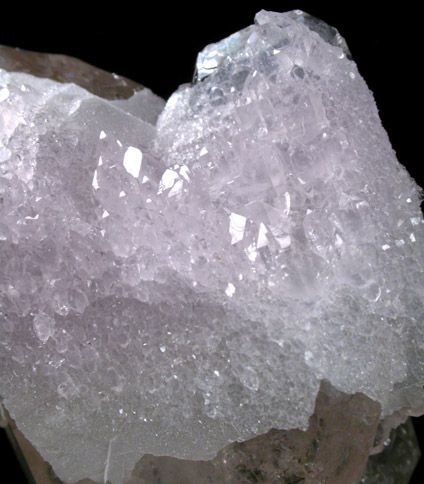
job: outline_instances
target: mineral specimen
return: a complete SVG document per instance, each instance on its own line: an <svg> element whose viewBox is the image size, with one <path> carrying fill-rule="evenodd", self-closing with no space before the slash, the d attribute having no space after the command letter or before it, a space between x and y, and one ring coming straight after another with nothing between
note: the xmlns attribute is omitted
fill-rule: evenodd
<svg viewBox="0 0 424 484"><path fill-rule="evenodd" d="M288 431L269 435L286 463L297 456L296 483L336 482L347 468L353 483L358 481L380 419L379 436L385 436L408 415L424 413L424 340L422 295L424 287L423 219L420 207L420 189L396 159L371 95L338 31L299 11L283 14L260 11L253 25L206 49L198 56L194 84L181 86L166 103L145 88L129 99L107 100L74 85L0 69L0 359L0 394L17 425L65 482L83 479L121 484L144 454L188 460L212 459L228 444L258 437L273 428ZM339 438L336 416L323 433L318 416L342 401L346 414L339 417L363 445L360 449ZM321 458L333 441L340 444L337 462ZM305 438L313 453L303 458ZM282 444L297 436L289 452Z"/></svg>

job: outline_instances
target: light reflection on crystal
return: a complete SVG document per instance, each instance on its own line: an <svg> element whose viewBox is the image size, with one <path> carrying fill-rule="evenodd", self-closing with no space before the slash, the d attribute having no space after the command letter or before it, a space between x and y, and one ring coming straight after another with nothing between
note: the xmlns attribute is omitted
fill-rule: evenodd
<svg viewBox="0 0 424 484"><path fill-rule="evenodd" d="M140 171L142 163L142 152L137 148L131 146L127 148L125 153L123 162L124 166L128 173L132 175L134 178L138 178Z"/></svg>
<svg viewBox="0 0 424 484"><path fill-rule="evenodd" d="M157 194L161 194L163 191L173 187L174 184L176 179L178 179L178 174L174 171L170 169L166 169L162 176Z"/></svg>
<svg viewBox="0 0 424 484"><path fill-rule="evenodd" d="M227 287L225 291L225 292L228 297L232 297L235 293L235 287L232 283L228 283Z"/></svg>
<svg viewBox="0 0 424 484"><path fill-rule="evenodd" d="M268 231L264 224L262 223L261 223L259 228L259 232L256 247L259 249L268 245L269 242L267 237L266 235Z"/></svg>
<svg viewBox="0 0 424 484"><path fill-rule="evenodd" d="M1 89L0 90L0 103L6 101L8 99L10 92L7 88L3 88Z"/></svg>
<svg viewBox="0 0 424 484"><path fill-rule="evenodd" d="M97 177L97 170L95 170L94 173L92 184L93 188L96 190L100 189L99 188L99 185Z"/></svg>
<svg viewBox="0 0 424 484"><path fill-rule="evenodd" d="M246 217L235 213L230 213L230 219L229 232L231 236L231 244L235 244L243 239L246 222Z"/></svg>

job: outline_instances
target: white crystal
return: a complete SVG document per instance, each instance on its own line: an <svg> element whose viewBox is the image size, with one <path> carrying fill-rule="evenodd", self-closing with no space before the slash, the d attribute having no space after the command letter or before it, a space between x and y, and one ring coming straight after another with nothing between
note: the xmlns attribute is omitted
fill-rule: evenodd
<svg viewBox="0 0 424 484"><path fill-rule="evenodd" d="M105 101L76 86L0 70L0 294L1 300L0 349L1 367L0 394L19 427L63 480L71 482L84 478L120 484L143 453L206 460L229 442L247 439L273 428L306 428L322 379L346 393L362 392L382 404L382 417L400 410L422 412L423 354L424 227L420 205L420 189L397 160L380 122L373 98L337 31L326 36L300 11L283 14L261 11L254 25L208 48L197 58L197 84L181 86L166 104L146 89L127 101Z"/></svg>
<svg viewBox="0 0 424 484"><path fill-rule="evenodd" d="M126 151L124 157L123 163L125 168L134 178L138 178L140 172L142 161L142 152L137 148L130 146Z"/></svg>
<svg viewBox="0 0 424 484"><path fill-rule="evenodd" d="M33 317L33 325L34 331L37 337L45 344L49 338L53 335L54 331L55 324L55 320L51 317L43 313L39 313Z"/></svg>

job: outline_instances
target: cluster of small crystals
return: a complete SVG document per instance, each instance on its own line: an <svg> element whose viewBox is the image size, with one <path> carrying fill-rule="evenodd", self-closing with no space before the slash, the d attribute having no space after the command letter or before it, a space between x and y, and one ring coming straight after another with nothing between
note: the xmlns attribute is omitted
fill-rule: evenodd
<svg viewBox="0 0 424 484"><path fill-rule="evenodd" d="M424 233L419 188L398 162L381 125L372 95L341 44L333 43L309 27L305 16L262 12L256 15L255 25L207 49L199 58L195 86L182 86L166 104L145 88L128 100L105 101L76 86L0 70L0 359L0 392L18 425L65 482L87 477L120 484L143 453L191 459L209 459L227 443L263 433L270 428L306 428L322 378L346 393L362 392L381 403L384 415L407 406L416 406L423 397L423 346Z"/></svg>
<svg viewBox="0 0 424 484"><path fill-rule="evenodd" d="M318 378L327 378L345 392L362 391L383 404L383 415L402 405L400 393L391 393L394 384L415 385L417 399L422 399L422 330L424 276L423 221L420 206L420 190L397 160L383 128L371 93L344 49L327 43L319 35L287 15L261 11L256 17L256 25L208 47L199 55L197 70L203 80L193 87L182 87L170 99L158 122L157 145L161 154L173 163L184 159L193 174L203 177L215 218L220 212L228 216L231 247L225 246L218 256L238 268L227 289L251 315L260 307L258 318L269 339L281 344L294 338L304 349L305 360ZM209 278L219 277L220 263L209 264ZM218 246L208 238L209 262Z"/></svg>

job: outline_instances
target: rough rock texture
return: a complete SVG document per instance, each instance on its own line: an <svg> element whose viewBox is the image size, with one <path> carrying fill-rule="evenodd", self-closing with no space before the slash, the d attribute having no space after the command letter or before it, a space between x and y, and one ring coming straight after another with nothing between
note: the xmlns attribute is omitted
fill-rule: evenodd
<svg viewBox="0 0 424 484"><path fill-rule="evenodd" d="M281 14L261 11L252 26L202 51L197 61L196 85L182 85L166 104L146 88L128 100L106 101L75 85L0 70L0 354L0 394L16 423L65 482L86 478L115 484L124 481L144 453L192 460L209 459L229 443L253 438L273 428L294 429L302 437L307 429L322 379L346 394L362 393L380 404L387 432L392 413L401 419L410 413L422 413L424 372L423 295L424 281L423 227L419 188L397 160L379 118L373 98L337 31L300 12ZM368 449L368 430L361 445ZM355 432L363 429L353 417Z"/></svg>
<svg viewBox="0 0 424 484"><path fill-rule="evenodd" d="M369 458L366 468L360 483L363 484L408 484L421 454L412 423L410 419L405 423L392 430L389 438L385 442L385 447L382 452Z"/></svg>
<svg viewBox="0 0 424 484"><path fill-rule="evenodd" d="M380 406L362 394L347 395L333 389L328 383L323 383L318 395L314 413L311 417L307 431L295 430L287 431L272 429L268 433L242 443L234 443L221 450L213 460L196 462L180 460L169 457L144 456L137 464L131 478L127 484L174 484L179 482L189 484L242 484L246 483L327 484L347 484L359 482L373 444L374 437L380 414Z"/></svg>
<svg viewBox="0 0 424 484"><path fill-rule="evenodd" d="M380 405L362 394L347 395L332 388L328 382L322 382L317 398L314 413L310 418L307 431L293 430L288 431L273 429L267 433L242 443L233 443L221 450L214 459L207 461L194 461L146 455L140 459L126 484L201 484L282 483L290 483L319 484L324 482L337 484L341 483L358 482L374 443L374 437L380 414ZM19 445L35 480L36 484L63 484L16 427L15 423L9 418L10 429L13 433L13 438ZM397 476L404 475L404 470L411 471L412 466L404 464L396 468ZM411 453L409 457L410 464L415 464L414 458L418 452L410 445ZM368 466L366 474L375 477L374 465L372 469ZM92 480L84 479L75 484L94 484ZM383 465L379 464L378 476L385 472Z"/></svg>
<svg viewBox="0 0 424 484"><path fill-rule="evenodd" d="M64 55L40 53L27 51L21 49L0 45L0 69L13 72L22 72L43 78L48 78L63 83L73 83L86 89L90 92L103 98L112 100L125 99L129 99L134 93L143 89L143 86L133 81L113 73L113 74L98 68L92 66L78 59Z"/></svg>

